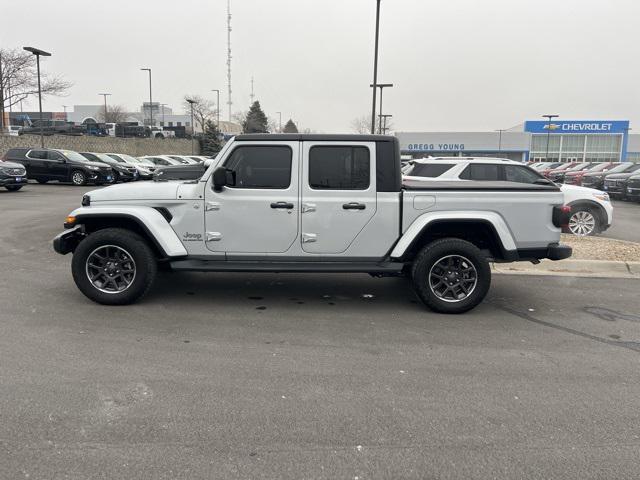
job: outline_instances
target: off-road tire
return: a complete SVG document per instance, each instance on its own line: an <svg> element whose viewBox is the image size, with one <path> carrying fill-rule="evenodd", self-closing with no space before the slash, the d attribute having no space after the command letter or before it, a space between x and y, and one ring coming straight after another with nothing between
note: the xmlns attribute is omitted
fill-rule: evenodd
<svg viewBox="0 0 640 480"><path fill-rule="evenodd" d="M474 245L467 241L455 238L444 238L433 242L423 247L414 259L411 270L411 278L413 287L423 303L433 311L441 313L456 314L467 312L482 302L488 292L491 282L491 272L489 263L481 251ZM436 294L430 283L432 271L439 262L447 257L462 258L471 264L475 270L476 281L474 286L464 299L447 301Z"/></svg>
<svg viewBox="0 0 640 480"><path fill-rule="evenodd" d="M150 290L157 274L157 261L151 248L141 236L129 230L118 228L107 228L90 234L87 238L80 242L73 255L72 264L72 275L77 286L84 295L95 302L106 305L124 305L133 303L140 299ZM87 272L87 261L90 255L102 246L116 246L128 252L135 263L135 276L129 287L125 291L114 293L107 293L97 288L91 281Z"/></svg>

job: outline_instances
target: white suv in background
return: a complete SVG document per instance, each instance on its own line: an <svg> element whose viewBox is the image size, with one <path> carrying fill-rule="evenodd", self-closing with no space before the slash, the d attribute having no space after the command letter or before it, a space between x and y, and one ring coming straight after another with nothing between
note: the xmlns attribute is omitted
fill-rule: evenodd
<svg viewBox="0 0 640 480"><path fill-rule="evenodd" d="M542 184L551 182L535 170L519 162L498 158L472 157L428 157L428 158L412 160L402 168L403 178L407 180L430 181L501 181L531 184L538 183ZM565 204L572 208L570 220L566 232L581 236L588 236L600 233L609 228L612 222L613 214L613 207L607 193L595 189L565 184L560 186L565 198Z"/></svg>

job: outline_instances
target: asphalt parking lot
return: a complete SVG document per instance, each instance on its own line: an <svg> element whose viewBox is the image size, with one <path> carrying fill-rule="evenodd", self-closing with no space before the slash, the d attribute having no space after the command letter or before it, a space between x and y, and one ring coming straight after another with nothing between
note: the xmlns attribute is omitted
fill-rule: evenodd
<svg viewBox="0 0 640 480"><path fill-rule="evenodd" d="M637 478L640 467L640 281L562 277L495 276L487 302L463 317L432 314L418 303L403 279L373 279L362 275L330 275L164 274L143 303L121 308L98 306L81 295L71 280L69 258L52 252L50 241L87 189L56 185L30 185L18 193L0 192L5 222L0 232L0 300L0 478L94 479L334 478L479 478Z"/></svg>
<svg viewBox="0 0 640 480"><path fill-rule="evenodd" d="M614 212L614 219L611 227L601 235L604 237L622 240L640 242L640 203L636 202L629 202L613 200Z"/></svg>

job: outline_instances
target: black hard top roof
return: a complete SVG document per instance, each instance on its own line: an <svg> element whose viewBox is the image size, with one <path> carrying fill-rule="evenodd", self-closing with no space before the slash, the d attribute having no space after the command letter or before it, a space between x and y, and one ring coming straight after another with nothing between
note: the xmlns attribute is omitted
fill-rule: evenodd
<svg viewBox="0 0 640 480"><path fill-rule="evenodd" d="M385 135L349 134L241 134L234 137L234 141L330 141L349 141L372 142L392 142L396 141L396 137Z"/></svg>

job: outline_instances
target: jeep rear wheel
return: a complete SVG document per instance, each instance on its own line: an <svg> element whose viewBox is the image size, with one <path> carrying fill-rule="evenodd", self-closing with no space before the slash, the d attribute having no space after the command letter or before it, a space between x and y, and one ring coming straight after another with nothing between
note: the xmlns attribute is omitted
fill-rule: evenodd
<svg viewBox="0 0 640 480"><path fill-rule="evenodd" d="M422 301L432 310L442 313L463 313L477 306L485 297L489 289L491 281L491 274L488 261L479 249L469 242L454 238L446 238L429 243L422 249L414 260L411 273L414 289Z"/></svg>
<svg viewBox="0 0 640 480"><path fill-rule="evenodd" d="M155 279L157 271L157 262L152 250L142 237L128 230L116 228L108 228L91 234L79 244L74 253L72 263L72 272L75 283L83 294L95 302L108 305L121 305L133 303L145 295L151 287Z"/></svg>

